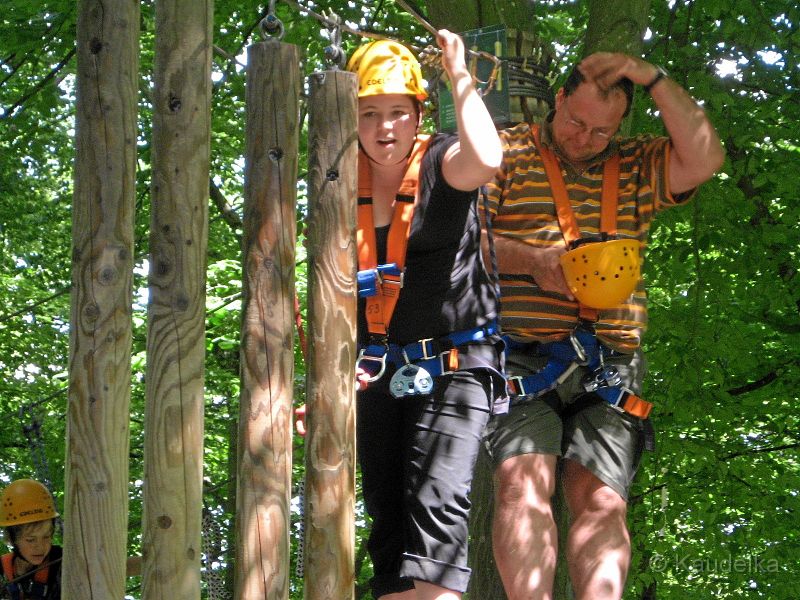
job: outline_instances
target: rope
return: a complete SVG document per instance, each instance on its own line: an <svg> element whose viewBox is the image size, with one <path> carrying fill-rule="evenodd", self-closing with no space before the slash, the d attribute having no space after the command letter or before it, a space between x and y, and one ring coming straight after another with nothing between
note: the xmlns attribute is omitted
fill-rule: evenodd
<svg viewBox="0 0 800 600"><path fill-rule="evenodd" d="M305 541L305 479L301 479L297 485L297 493L299 505L298 510L299 518L296 526L298 537L296 556L295 574L298 579L302 579L304 575Z"/></svg>
<svg viewBox="0 0 800 600"><path fill-rule="evenodd" d="M210 510L204 508L202 518L202 559L203 567L202 574L207 590L207 600L229 600L231 596L226 588L224 573L220 565L221 561L219 554L223 538L220 527L215 520Z"/></svg>
<svg viewBox="0 0 800 600"><path fill-rule="evenodd" d="M283 0L298 11L303 12L316 19L330 31L344 31L357 36L380 40L395 40L390 36L362 31L348 27L341 20L333 11L329 11L329 16L317 14L310 9L299 4L293 0ZM475 81L485 87L478 90L481 96L488 94L494 86L502 61L488 52L466 49L468 55L487 60L494 64L488 81ZM436 38L438 31L420 15L402 0L395 0L407 13L415 19L430 33ZM421 48L412 44L407 44L419 54L437 57L442 53L439 49L432 46ZM336 47L334 43L325 49L326 57L340 60L344 59L336 52L342 49ZM327 57L330 51L333 57Z"/></svg>

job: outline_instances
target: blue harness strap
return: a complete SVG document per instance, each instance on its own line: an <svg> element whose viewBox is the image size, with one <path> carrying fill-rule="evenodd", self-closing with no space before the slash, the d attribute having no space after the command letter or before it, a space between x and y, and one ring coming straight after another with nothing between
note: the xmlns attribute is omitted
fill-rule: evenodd
<svg viewBox="0 0 800 600"><path fill-rule="evenodd" d="M587 392L592 392L616 409L630 414L644 420L648 419L652 404L637 396L620 384L618 374L614 368L603 368L603 357L617 355L618 353L601 345L593 332L579 328L572 332L568 340L535 344L537 354L548 358L544 368L530 375L507 377L508 389L511 401L522 396L540 397L559 386L579 366L585 366L593 376L583 384ZM531 348L534 344L523 344L504 336L507 350Z"/></svg>
<svg viewBox="0 0 800 600"><path fill-rule="evenodd" d="M426 370L434 377L454 371L459 366L457 348L471 342L480 341L498 333L500 327L494 319L482 326L450 334L441 338L428 338L404 345L400 345L381 341L374 341L361 348L356 364L372 375L370 381L375 381L383 375L387 364L399 368L407 364L414 364ZM468 368L467 365L461 364L461 368Z"/></svg>
<svg viewBox="0 0 800 600"><path fill-rule="evenodd" d="M502 352L493 341L491 350L469 349L470 343L488 339L499 334L499 324L495 319L482 326L453 333L437 339L429 338L404 345L392 344L380 339L374 340L361 349L355 365L371 375L366 383L378 381L386 373L387 363L393 367L393 375L388 383L391 395L397 397L432 394L435 384L434 379L439 376L451 374L459 370L484 369L492 373L491 381L503 382L498 388L492 382L492 395L491 411L494 415L507 413L509 405L502 365L502 355L498 365L497 354Z"/></svg>

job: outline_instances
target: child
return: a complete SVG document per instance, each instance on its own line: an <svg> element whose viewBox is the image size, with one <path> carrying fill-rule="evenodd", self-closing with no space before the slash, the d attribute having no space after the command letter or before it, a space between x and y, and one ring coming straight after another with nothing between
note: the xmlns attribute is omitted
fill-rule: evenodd
<svg viewBox="0 0 800 600"><path fill-rule="evenodd" d="M45 486L35 480L21 479L13 482L6 487L0 496L0 526L5 528L6 540L11 544L13 551L2 556L2 586L0 590L0 597L12 600L60 600L60 592L62 547L52 545L57 513L51 494Z"/></svg>

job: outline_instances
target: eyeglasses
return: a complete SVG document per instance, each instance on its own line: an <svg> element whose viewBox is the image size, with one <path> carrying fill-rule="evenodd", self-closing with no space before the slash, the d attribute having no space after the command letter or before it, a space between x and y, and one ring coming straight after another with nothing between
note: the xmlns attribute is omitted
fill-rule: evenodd
<svg viewBox="0 0 800 600"><path fill-rule="evenodd" d="M562 106L565 116L566 124L575 130L580 133L584 133L588 132L592 141L597 144L610 142L609 141L616 131L609 131L608 128L595 128L589 129L587 125L583 122L574 118L567 105L567 98L565 97Z"/></svg>

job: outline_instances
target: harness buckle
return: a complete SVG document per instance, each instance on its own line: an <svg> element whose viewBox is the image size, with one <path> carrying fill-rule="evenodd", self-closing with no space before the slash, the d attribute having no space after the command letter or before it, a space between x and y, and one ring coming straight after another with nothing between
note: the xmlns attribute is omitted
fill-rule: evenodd
<svg viewBox="0 0 800 600"><path fill-rule="evenodd" d="M379 363L380 367L376 375L372 375L366 379L366 383L371 383L381 378L386 369L387 352L385 351L379 356L377 356L366 354L366 349L362 349L360 352L355 364L357 371L362 361Z"/></svg>
<svg viewBox="0 0 800 600"><path fill-rule="evenodd" d="M508 386L513 394L519 396L523 396L527 395L525 389L525 388L522 376L507 376L507 382Z"/></svg>

